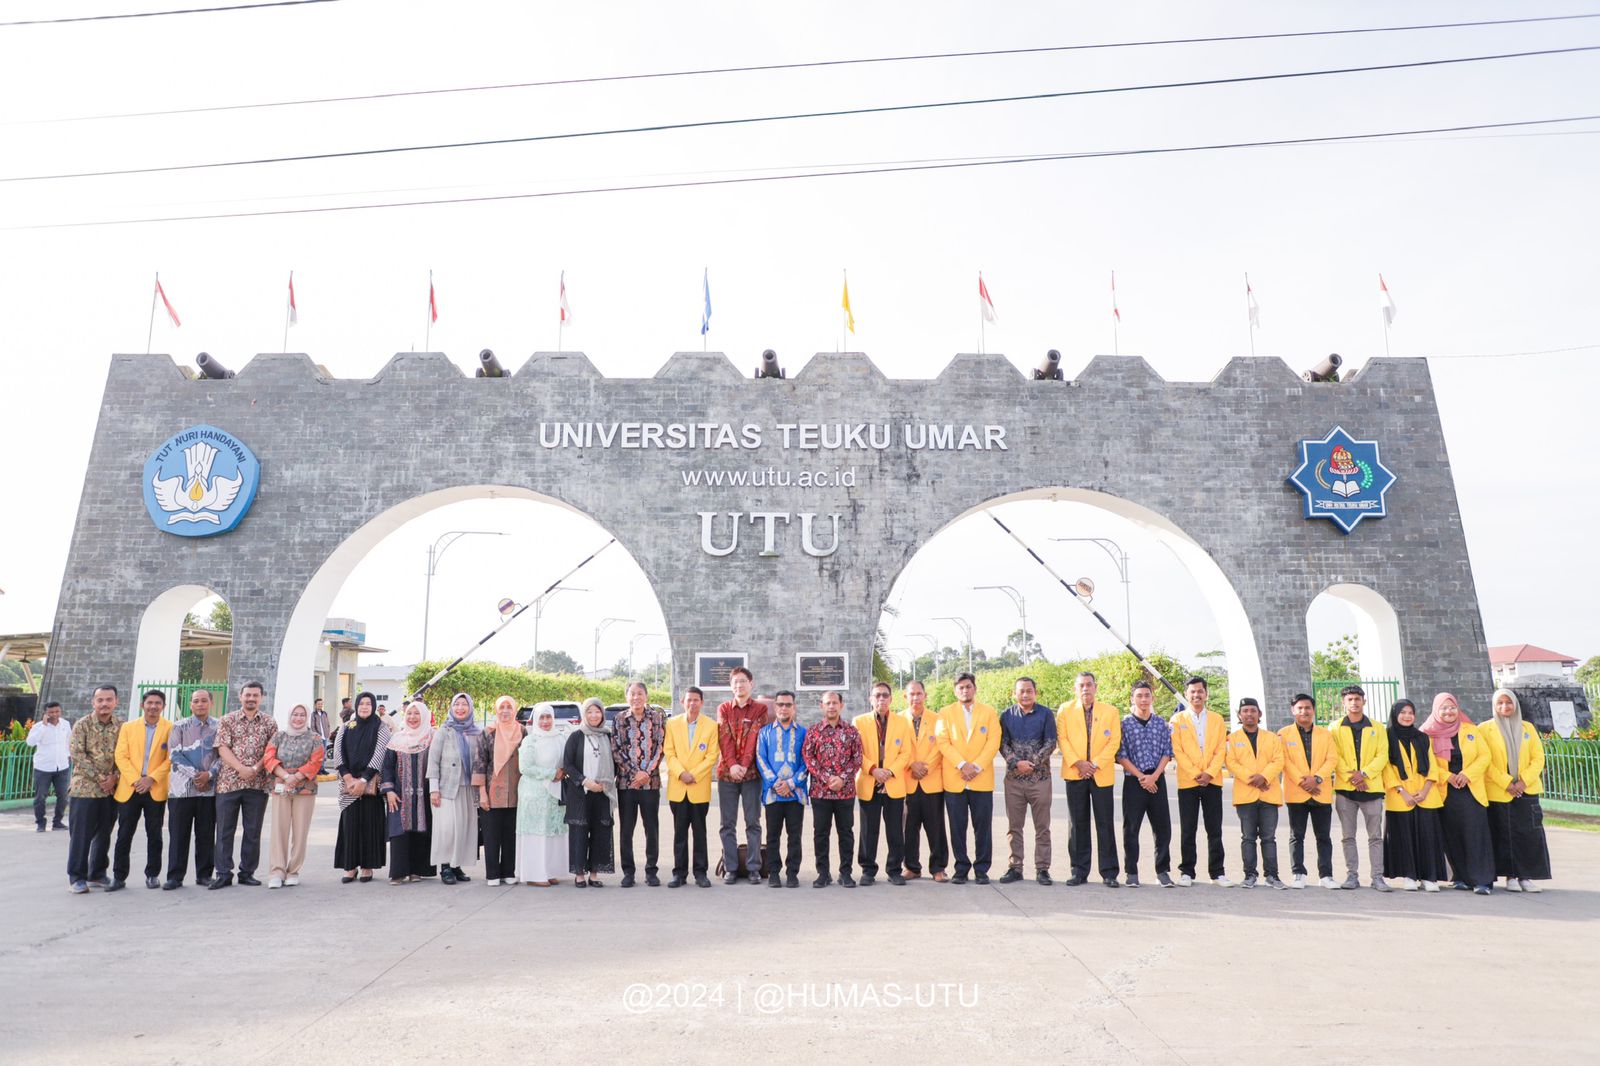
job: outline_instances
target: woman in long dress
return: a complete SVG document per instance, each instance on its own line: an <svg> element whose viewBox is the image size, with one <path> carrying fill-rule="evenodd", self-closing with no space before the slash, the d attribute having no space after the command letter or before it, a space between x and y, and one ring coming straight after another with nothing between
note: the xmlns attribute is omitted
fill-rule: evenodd
<svg viewBox="0 0 1600 1066"><path fill-rule="evenodd" d="M1417 726L1417 713L1413 701L1402 699L1393 705L1389 718L1389 760L1383 772L1385 788L1384 853L1383 876L1388 883L1403 890L1438 892L1438 882L1446 879L1446 862L1439 814L1444 802L1445 775L1438 761L1430 758L1430 741Z"/></svg>
<svg viewBox="0 0 1600 1066"><path fill-rule="evenodd" d="M470 880L461 867L477 862L478 846L477 787L483 779L479 742L483 732L476 722L473 701L465 692L453 696L446 719L434 735L429 747L428 772L431 805L434 811L430 861L439 867L441 879L447 885Z"/></svg>
<svg viewBox="0 0 1600 1066"><path fill-rule="evenodd" d="M1489 761L1489 748L1480 728L1465 717L1453 695L1441 692L1434 698L1432 714L1420 729L1432 739L1431 758L1439 760L1445 768L1447 788L1442 813L1445 850L1455 888L1490 896L1494 879L1494 857L1488 822L1485 776Z"/></svg>
<svg viewBox="0 0 1600 1066"><path fill-rule="evenodd" d="M340 816L334 859L336 867L344 871L343 883L355 882L359 868L361 882L371 882L373 870L385 866L385 844L384 805L378 794L380 776L389 736L388 727L376 713L376 697L370 692L362 692L356 697L352 719L340 728L335 739L335 762L341 785L339 800Z"/></svg>
<svg viewBox="0 0 1600 1066"><path fill-rule="evenodd" d="M1542 892L1536 881L1550 879L1551 872L1539 798L1545 759L1541 741L1534 727L1523 719L1517 696L1508 689L1497 689L1492 698L1494 721L1483 726L1483 734L1489 742L1490 761L1486 779L1489 802L1488 811L1496 874L1504 878L1504 888L1514 892Z"/></svg>
<svg viewBox="0 0 1600 1066"><path fill-rule="evenodd" d="M517 810L516 879L536 887L547 887L556 884L568 861L568 833L560 800L565 740L562 733L555 729L553 710L545 703L519 749L518 758L521 775Z"/></svg>
<svg viewBox="0 0 1600 1066"><path fill-rule="evenodd" d="M400 727L390 737L385 756L381 790L386 806L386 828L390 850L390 884L414 883L437 872L430 861L431 843L431 821L427 782L427 762L432 735L431 712L421 700L414 700L403 709Z"/></svg>
<svg viewBox="0 0 1600 1066"><path fill-rule="evenodd" d="M575 887L604 887L597 874L615 871L612 831L617 800L615 767L612 748L613 727L605 721L603 704L592 697L583 704L580 726L567 738L563 757L565 817L569 830L569 868L575 876Z"/></svg>

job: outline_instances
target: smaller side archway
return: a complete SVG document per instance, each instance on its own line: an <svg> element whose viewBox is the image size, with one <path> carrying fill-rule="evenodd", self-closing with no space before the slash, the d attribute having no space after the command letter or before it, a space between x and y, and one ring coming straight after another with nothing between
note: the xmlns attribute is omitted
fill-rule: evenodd
<svg viewBox="0 0 1600 1066"><path fill-rule="evenodd" d="M1344 607L1354 619L1357 642L1357 662L1360 678L1368 680L1393 680L1396 684L1396 698L1406 697L1406 686L1400 627L1398 614L1382 595L1370 587L1352 583L1341 583L1328 586L1308 607L1308 618L1317 611L1320 603L1330 600ZM1387 715L1387 706L1373 708L1374 715Z"/></svg>
<svg viewBox="0 0 1600 1066"><path fill-rule="evenodd" d="M200 584L181 584L168 589L151 601L141 616L135 650L133 676L123 702L130 718L138 714L138 693L141 685L157 683L165 687L169 715L180 713L181 698L177 685L185 680L182 675L182 643L186 617L197 605L210 598L224 599L213 589ZM200 676L187 679L194 682L212 682L226 686L229 666L228 648L223 647L205 650Z"/></svg>

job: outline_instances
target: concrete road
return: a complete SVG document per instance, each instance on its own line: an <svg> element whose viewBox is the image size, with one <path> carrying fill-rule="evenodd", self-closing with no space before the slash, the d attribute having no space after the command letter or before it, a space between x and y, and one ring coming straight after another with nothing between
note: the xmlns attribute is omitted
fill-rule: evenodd
<svg viewBox="0 0 1600 1066"><path fill-rule="evenodd" d="M1541 896L1304 891L1128 888L913 884L818 890L737 886L605 889L486 887L480 874L469 886L338 884L331 857L337 823L334 796L320 800L304 883L294 889L148 892L137 879L121 894L69 895L64 870L67 833L36 834L28 810L0 814L1 1062L18 1063L539 1062L558 1056L579 1062L925 1061L1225 1064L1261 1061L1592 1061L1594 1040L1583 998L1593 983L1600 897L1600 834L1549 829L1556 880ZM1066 813L1057 796L1054 875L1065 878ZM1238 875L1237 827L1228 825L1229 874ZM1005 869L1003 814L996 826L997 875Z"/></svg>

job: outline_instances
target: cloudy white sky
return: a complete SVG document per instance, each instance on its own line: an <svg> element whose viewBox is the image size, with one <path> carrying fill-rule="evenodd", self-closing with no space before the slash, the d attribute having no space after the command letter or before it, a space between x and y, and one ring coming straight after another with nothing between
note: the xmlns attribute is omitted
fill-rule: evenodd
<svg viewBox="0 0 1600 1066"><path fill-rule="evenodd" d="M1 443L12 458L8 518L0 532L0 633L49 629L109 355L145 349L152 275L159 270L184 326L156 322L152 346L187 363L203 349L232 366L282 346L284 280L294 269L301 317L288 342L340 376L369 377L397 351L422 348L428 271L437 279L441 316L428 343L465 367L487 346L515 365L556 343L556 278L564 269L578 320L563 340L613 376L651 375L676 349L699 348L700 271L709 266L716 309L709 343L744 365L772 346L791 370L837 343L840 270L849 268L859 348L893 377L929 376L978 341L973 275L982 268L1002 318L987 344L1025 366L1056 346L1071 372L1113 346L1106 279L1115 268L1124 323L1117 344L1173 379L1204 380L1248 347L1241 279L1248 270L1263 309L1255 350L1302 368L1334 350L1355 366L1383 349L1375 283L1382 270L1399 306L1393 354L1441 356L1432 362L1490 643L1535 642L1583 657L1600 651L1599 582L1589 549L1599 498L1590 425L1600 393L1600 227L1595 208L1600 122L1387 141L1061 161L926 172L269 217L48 228L59 224L572 190L910 161L1150 148L1394 131L1600 114L1600 52L1446 66L1030 102L180 172L0 183L0 291L6 295ZM1582 3L1083 3L447 5L349 0L261 10L0 29L0 178L29 177L1418 61L1600 44L1600 20L837 66L121 118L89 117L323 97L805 61L1584 13ZM425 546L450 528L507 531L447 554L435 585L431 651L457 651L492 624L495 599L527 596L594 546L599 530L555 509L504 501L441 509L394 534L355 573L336 604L400 662L420 655ZM922 651L921 631L955 645L949 600L921 592L960 560L983 559L972 583L1023 587L1031 624L1052 657L1099 650L1106 642L1021 559L975 548L989 531L957 527L928 547L898 588L889 644ZM1026 506L1014 516L1039 541L1058 530L1117 539L1130 553L1133 636L1184 655L1215 646L1215 628L1202 609L1174 611L1194 587L1163 548L1111 517ZM665 626L637 567L617 552L549 607L541 642L590 662L595 624L613 616L597 658L653 657ZM0 21L161 9L162 0L11 0ZM1061 568L1095 575L1109 617L1123 616L1116 572L1093 545L1050 545ZM974 592L957 609L991 650L1018 621L1000 593ZM491 654L512 662L532 652L526 619ZM1317 644L1347 627L1336 610L1311 619Z"/></svg>

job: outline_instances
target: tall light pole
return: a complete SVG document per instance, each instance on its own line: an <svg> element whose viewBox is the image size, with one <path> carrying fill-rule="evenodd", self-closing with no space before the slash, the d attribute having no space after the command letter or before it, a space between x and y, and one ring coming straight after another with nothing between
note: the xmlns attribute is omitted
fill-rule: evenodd
<svg viewBox="0 0 1600 1066"><path fill-rule="evenodd" d="M1124 588L1125 606L1124 634L1128 643L1132 643L1133 639L1131 628L1131 600L1127 553L1119 544L1110 538L1096 537L1059 537L1050 539L1056 542L1083 542L1096 544L1111 558L1117 569Z"/></svg>
<svg viewBox="0 0 1600 1066"><path fill-rule="evenodd" d="M932 655L934 678L936 682L940 679L939 643L935 635L924 633L909 634L912 638L929 640Z"/></svg>
<svg viewBox="0 0 1600 1066"><path fill-rule="evenodd" d="M463 537L471 535L482 535L505 536L505 532L477 530L452 530L440 535L429 547L427 553L428 558L426 575L422 657L425 662L428 657L429 618L431 606L431 583L439 561L450 546Z"/></svg>
<svg viewBox="0 0 1600 1066"><path fill-rule="evenodd" d="M602 619L597 625L594 631L593 659L593 675L598 678L600 671L600 666L598 660L598 646L601 635L609 626L615 623L634 623L633 619L610 617Z"/></svg>
<svg viewBox="0 0 1600 1066"><path fill-rule="evenodd" d="M1027 630L1025 600L1023 594L1014 587L1007 585L991 585L989 586L975 586L973 590L994 590L1003 592L1010 597L1020 613L1022 625L1022 639L1020 653L1021 660L1025 665L1030 659L1028 654L1029 646L1029 635Z"/></svg>
<svg viewBox="0 0 1600 1066"><path fill-rule="evenodd" d="M535 671L539 670L537 657L540 650L540 623L546 603L557 594L564 591L587 592L592 591L591 589L567 586L559 586L535 599L532 605L534 616L534 625L532 667Z"/></svg>
<svg viewBox="0 0 1600 1066"><path fill-rule="evenodd" d="M908 670L899 671L903 675L900 687L903 688L906 682L905 675L909 672L909 680L916 680L915 673L916 652L912 649L903 647L888 648L891 653L904 653L904 661L908 663Z"/></svg>
<svg viewBox="0 0 1600 1066"><path fill-rule="evenodd" d="M972 672L973 666L973 640L970 624L963 618L956 616L940 616L933 620L939 620L950 621L958 625L965 634L967 649L967 672Z"/></svg>
<svg viewBox="0 0 1600 1066"><path fill-rule="evenodd" d="M629 641L628 668L628 672L630 680L634 675L634 652L637 641L650 637L665 637L666 633L652 632L651 633L635 634Z"/></svg>

